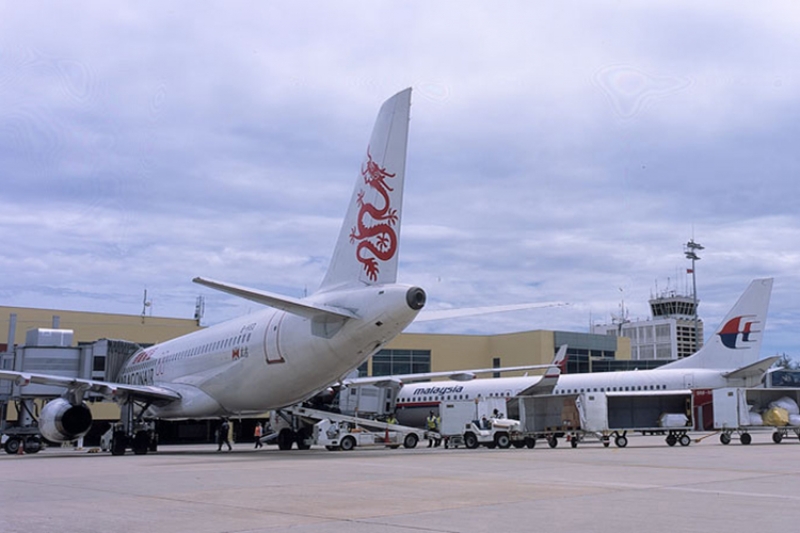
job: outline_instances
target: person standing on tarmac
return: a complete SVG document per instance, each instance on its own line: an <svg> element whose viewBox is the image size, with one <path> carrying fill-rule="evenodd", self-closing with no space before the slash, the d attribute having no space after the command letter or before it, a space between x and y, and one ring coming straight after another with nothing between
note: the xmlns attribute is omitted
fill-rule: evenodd
<svg viewBox="0 0 800 533"><path fill-rule="evenodd" d="M428 447L436 446L437 447L439 446L441 441L431 436L430 432L438 433L440 424L440 418L436 416L432 410L431 410L426 420L426 425L428 433L426 434L428 441Z"/></svg>
<svg viewBox="0 0 800 533"><path fill-rule="evenodd" d="M216 451L221 451L223 444L227 444L228 450L231 451L232 449L231 442L232 426L226 418L223 418L217 434L218 446L218 450Z"/></svg>
<svg viewBox="0 0 800 533"><path fill-rule="evenodd" d="M256 422L254 431L255 445L255 449L263 447L263 443L261 442L261 438L263 435L263 430L262 426L260 422Z"/></svg>

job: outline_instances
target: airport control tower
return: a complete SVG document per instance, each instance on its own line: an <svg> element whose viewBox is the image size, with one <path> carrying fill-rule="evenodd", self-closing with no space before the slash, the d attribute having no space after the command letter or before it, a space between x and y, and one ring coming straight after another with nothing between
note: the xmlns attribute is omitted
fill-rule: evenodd
<svg viewBox="0 0 800 533"><path fill-rule="evenodd" d="M703 323L698 319L696 332L695 323L696 303L692 296L680 295L672 291L649 300L653 320L666 319L674 320L673 327L675 334L675 346L677 358L687 357L695 352L695 344L698 348L703 346Z"/></svg>
<svg viewBox="0 0 800 533"><path fill-rule="evenodd" d="M691 296L686 296L667 290L649 300L652 317L645 320L628 320L626 315L623 320L615 320L612 324L592 325L592 333L629 337L631 344L631 359L636 360L656 360L667 361L690 356L695 350L695 339L699 348L703 343L703 325L701 320L697 320L697 331L695 327L695 299Z"/></svg>

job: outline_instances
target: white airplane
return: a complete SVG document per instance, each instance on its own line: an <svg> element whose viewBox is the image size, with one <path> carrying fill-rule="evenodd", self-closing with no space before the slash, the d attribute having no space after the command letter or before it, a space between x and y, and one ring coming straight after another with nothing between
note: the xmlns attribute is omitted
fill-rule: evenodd
<svg viewBox="0 0 800 533"><path fill-rule="evenodd" d="M125 427L114 434L111 453L122 454L129 444L138 455L151 448L151 432L139 429L144 418L191 419L258 413L298 402L340 378L367 359L411 323L426 303L426 293L419 287L396 283L411 91L409 87L389 99L381 106L327 273L318 290L307 298L298 299L201 278L193 279L197 283L264 304L267 309L152 346L133 355L123 366L115 383L53 375L0 370L0 379L12 380L21 386L31 383L65 387L65 395L44 405L38 421L42 436L54 442L71 441L87 433L93 420L84 398L87 392L99 393L120 403Z"/></svg>
<svg viewBox="0 0 800 533"><path fill-rule="evenodd" d="M759 382L766 371L780 356L759 359L773 279L757 279L751 283L719 326L711 340L693 355L652 370L641 370L597 373L565 374L559 375L554 387L545 381L553 381L551 372L542 376L530 376L478 379L464 382L455 380L408 384L402 387L397 396L397 417L400 424L420 426L430 411L438 412L439 401L473 399L480 397L510 397L545 393L560 394L577 394L583 392L649 391L700 389L753 386ZM393 376L398 381L408 380L405 376Z"/></svg>

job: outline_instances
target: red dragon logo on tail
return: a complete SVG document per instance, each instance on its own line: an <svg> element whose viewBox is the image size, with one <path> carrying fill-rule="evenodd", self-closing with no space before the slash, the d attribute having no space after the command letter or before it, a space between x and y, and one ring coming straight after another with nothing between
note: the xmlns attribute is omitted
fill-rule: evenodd
<svg viewBox="0 0 800 533"><path fill-rule="evenodd" d="M359 241L356 250L356 257L371 280L376 282L380 270L377 260L386 261L394 257L397 247L397 236L393 227L398 223L398 217L397 210L391 207L389 192L394 191L386 182L387 178L393 178L397 174L391 174L372 160L368 147L367 160L361 171L365 184L375 190L383 199L383 205L379 207L364 200L366 191L362 189L357 196L357 203L359 210L357 217L357 225L353 227L349 236L351 244Z"/></svg>

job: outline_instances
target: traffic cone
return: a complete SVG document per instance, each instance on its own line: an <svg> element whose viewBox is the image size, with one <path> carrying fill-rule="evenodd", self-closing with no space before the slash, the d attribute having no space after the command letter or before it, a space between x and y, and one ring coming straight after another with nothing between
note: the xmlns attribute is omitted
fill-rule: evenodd
<svg viewBox="0 0 800 533"><path fill-rule="evenodd" d="M25 455L24 448L24 441L20 441L19 446L17 451L17 455Z"/></svg>

